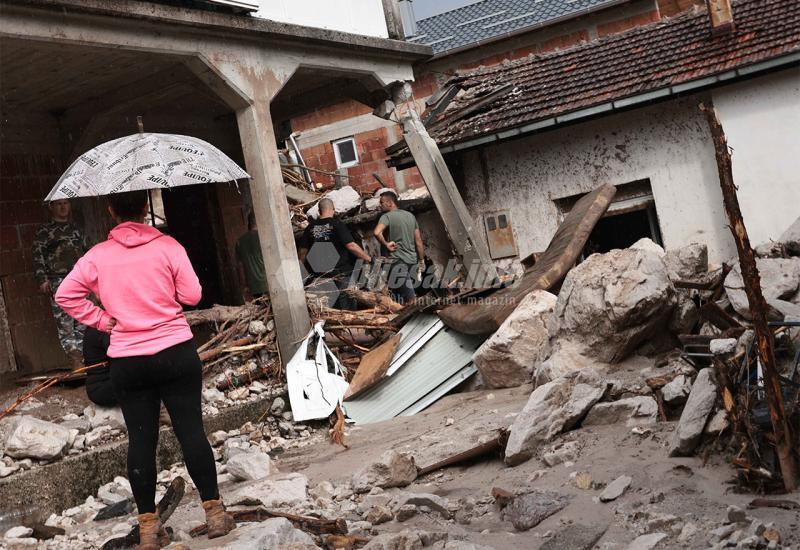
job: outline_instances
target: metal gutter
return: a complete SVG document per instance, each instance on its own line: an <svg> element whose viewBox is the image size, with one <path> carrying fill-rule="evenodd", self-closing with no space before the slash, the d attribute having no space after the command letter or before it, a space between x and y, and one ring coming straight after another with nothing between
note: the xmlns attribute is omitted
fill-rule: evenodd
<svg viewBox="0 0 800 550"><path fill-rule="evenodd" d="M554 128L561 125L595 117L599 115L617 112L636 106L668 98L674 98L689 92L695 92L771 70L786 67L800 63L800 51L744 67L735 69L718 74L675 85L662 88L595 106L540 120L521 127L505 130L463 142L439 147L443 154L455 152L534 133L539 130L547 128ZM413 166L413 159L408 155L395 164L398 169Z"/></svg>

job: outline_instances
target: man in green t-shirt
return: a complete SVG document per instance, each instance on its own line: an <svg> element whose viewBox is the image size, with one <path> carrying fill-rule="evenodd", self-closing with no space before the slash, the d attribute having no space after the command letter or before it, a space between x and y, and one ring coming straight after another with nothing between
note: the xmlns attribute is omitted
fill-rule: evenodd
<svg viewBox="0 0 800 550"><path fill-rule="evenodd" d="M235 250L238 261L240 279L244 287L244 299L248 300L260 297L268 291L265 271L254 213L248 214L248 232L241 236L237 242Z"/></svg>
<svg viewBox="0 0 800 550"><path fill-rule="evenodd" d="M397 202L397 195L392 191L386 191L380 195L380 206L384 213L380 218L374 232L375 237L388 252L388 261L389 267L387 279L389 289L399 303L404 303L415 298L414 284L419 264L424 265L424 247L420 231L414 215L407 211L399 209Z"/></svg>

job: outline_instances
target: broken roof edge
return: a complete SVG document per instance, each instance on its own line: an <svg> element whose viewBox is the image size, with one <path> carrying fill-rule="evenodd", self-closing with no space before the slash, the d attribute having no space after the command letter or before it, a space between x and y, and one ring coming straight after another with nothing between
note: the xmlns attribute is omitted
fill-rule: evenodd
<svg viewBox="0 0 800 550"><path fill-rule="evenodd" d="M470 139L440 145L440 150L443 155L519 138L604 116L638 108L744 80L779 70L800 66L800 50L750 65L746 65L708 76L618 99L549 117L528 121L520 125ZM387 159L388 165L400 170L415 167L414 159L403 149L404 156Z"/></svg>
<svg viewBox="0 0 800 550"><path fill-rule="evenodd" d="M543 21L538 22L531 25L500 34L489 38L476 41L448 50L433 54L429 61L434 61L442 59L471 50L513 38L551 26L566 22L584 16L592 14L624 4L633 2L637 0L611 0L609 2L587 8L561 16ZM429 19L438 16L432 16L426 19Z"/></svg>
<svg viewBox="0 0 800 550"><path fill-rule="evenodd" d="M417 61L430 58L432 51L431 47L404 41L349 33L345 32L280 22L272 20L244 15L234 15L153 3L137 0L1 0L0 7L12 5L37 9L56 10L68 9L75 13L139 20L160 24L200 28L223 33L235 33L237 37L243 34L286 41L310 43L364 51Z"/></svg>

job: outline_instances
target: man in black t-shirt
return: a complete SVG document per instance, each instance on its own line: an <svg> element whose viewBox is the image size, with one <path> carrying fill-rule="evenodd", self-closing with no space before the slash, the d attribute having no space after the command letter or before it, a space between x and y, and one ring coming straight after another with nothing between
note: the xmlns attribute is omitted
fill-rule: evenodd
<svg viewBox="0 0 800 550"><path fill-rule="evenodd" d="M300 243L298 254L300 261L306 263L312 273L317 276L334 277L338 288L343 289L348 286L350 277L354 268L354 259L359 259L367 263L372 263L372 258L354 240L350 231L344 223L334 217L335 209L333 201L327 198L319 200L319 218L311 221L305 231ZM341 294L334 307L344 307L349 304L345 296Z"/></svg>

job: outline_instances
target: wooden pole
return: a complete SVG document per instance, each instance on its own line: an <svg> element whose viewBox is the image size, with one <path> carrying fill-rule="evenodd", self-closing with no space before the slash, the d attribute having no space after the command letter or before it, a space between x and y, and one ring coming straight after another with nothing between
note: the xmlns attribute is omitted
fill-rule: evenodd
<svg viewBox="0 0 800 550"><path fill-rule="evenodd" d="M746 293L755 331L759 358L763 368L765 389L784 486L787 492L791 492L798 487L798 474L796 462L793 452L792 433L786 416L782 393L775 361L773 335L769 328L767 318L768 306L761 289L760 277L740 208L732 173L732 162L724 132L713 105L709 103L699 105L707 119L714 146L724 204L737 249Z"/></svg>

